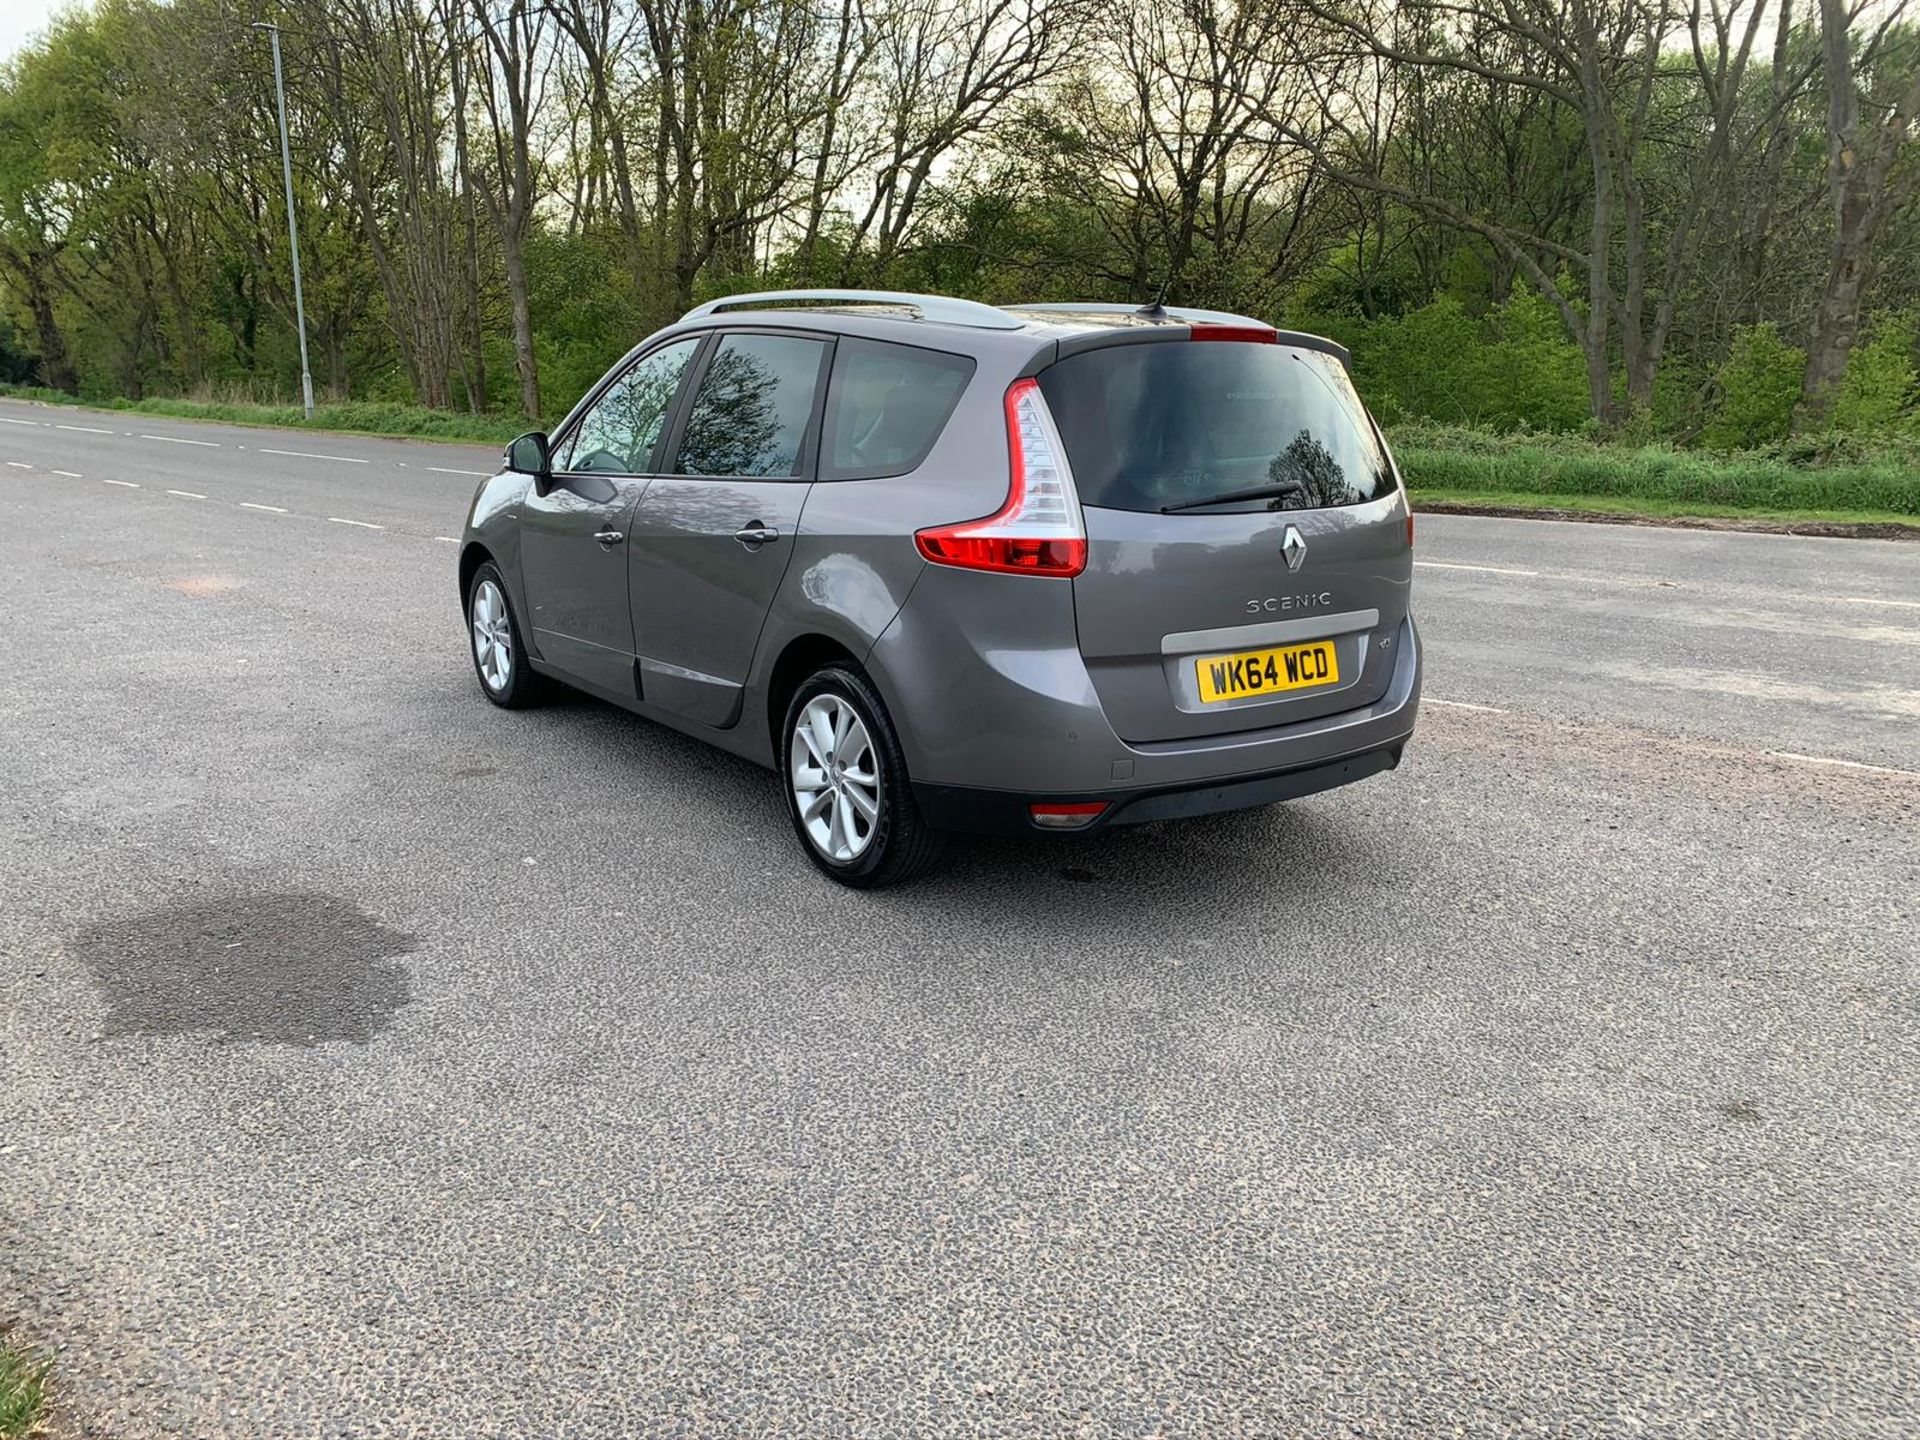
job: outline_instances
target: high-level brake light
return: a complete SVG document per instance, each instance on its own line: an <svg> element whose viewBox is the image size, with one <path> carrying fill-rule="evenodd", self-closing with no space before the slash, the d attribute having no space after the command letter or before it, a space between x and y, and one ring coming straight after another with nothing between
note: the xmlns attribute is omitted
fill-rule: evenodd
<svg viewBox="0 0 1920 1440"><path fill-rule="evenodd" d="M917 531L915 543L929 561L960 568L1065 578L1080 574L1086 567L1087 543L1084 523L1061 440L1046 407L1036 379L1024 377L1009 388L1005 402L1009 446L1010 480L1007 500L998 512L986 518Z"/></svg>

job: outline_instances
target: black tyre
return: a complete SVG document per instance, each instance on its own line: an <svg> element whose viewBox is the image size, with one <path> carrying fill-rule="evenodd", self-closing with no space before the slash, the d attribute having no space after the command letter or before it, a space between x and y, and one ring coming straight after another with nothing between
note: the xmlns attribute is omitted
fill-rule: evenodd
<svg viewBox="0 0 1920 1440"><path fill-rule="evenodd" d="M541 678L532 669L504 579L490 560L477 568L469 584L466 608L471 654L483 694L493 703L504 708L523 708L538 701L544 690Z"/></svg>
<svg viewBox="0 0 1920 1440"><path fill-rule="evenodd" d="M803 848L816 866L837 882L856 888L876 888L901 882L925 871L941 854L943 837L926 825L915 803L896 730L871 682L852 666L832 666L815 672L793 694L776 744L790 816Z"/></svg>

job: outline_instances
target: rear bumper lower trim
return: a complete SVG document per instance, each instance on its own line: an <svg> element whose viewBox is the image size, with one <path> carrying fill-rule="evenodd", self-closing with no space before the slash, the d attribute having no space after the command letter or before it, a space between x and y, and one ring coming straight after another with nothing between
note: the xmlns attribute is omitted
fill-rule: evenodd
<svg viewBox="0 0 1920 1440"><path fill-rule="evenodd" d="M1278 803L1346 785L1397 767L1410 733L1374 749L1311 765L1229 780L1142 789L1061 794L1034 794L914 782L914 797L927 823L938 830L1001 836L1091 834L1107 827L1192 817ZM1031 822L1030 804L1068 804L1104 801L1109 806L1096 822L1072 831L1043 828Z"/></svg>

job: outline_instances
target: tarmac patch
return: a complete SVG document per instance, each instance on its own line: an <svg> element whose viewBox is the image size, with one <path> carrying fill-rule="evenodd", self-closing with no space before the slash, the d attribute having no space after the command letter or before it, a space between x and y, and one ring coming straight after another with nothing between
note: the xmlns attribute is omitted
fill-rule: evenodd
<svg viewBox="0 0 1920 1440"><path fill-rule="evenodd" d="M188 907L158 909L92 922L70 938L68 951L87 968L108 1007L107 1035L210 1034L218 1043L311 1046L335 1040L365 1045L387 1028L393 1013L410 1000L409 977L395 959L418 948L414 937L381 924L348 901L319 893L284 892L237 896Z"/></svg>

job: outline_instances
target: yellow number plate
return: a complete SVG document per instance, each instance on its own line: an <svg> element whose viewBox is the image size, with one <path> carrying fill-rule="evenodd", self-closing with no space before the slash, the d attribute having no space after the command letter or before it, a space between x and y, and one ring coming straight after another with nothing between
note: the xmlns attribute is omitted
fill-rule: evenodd
<svg viewBox="0 0 1920 1440"><path fill-rule="evenodd" d="M1201 658L1196 661L1200 697L1203 703L1213 704L1271 692L1303 689L1335 684L1339 679L1336 649L1332 640L1307 644Z"/></svg>

